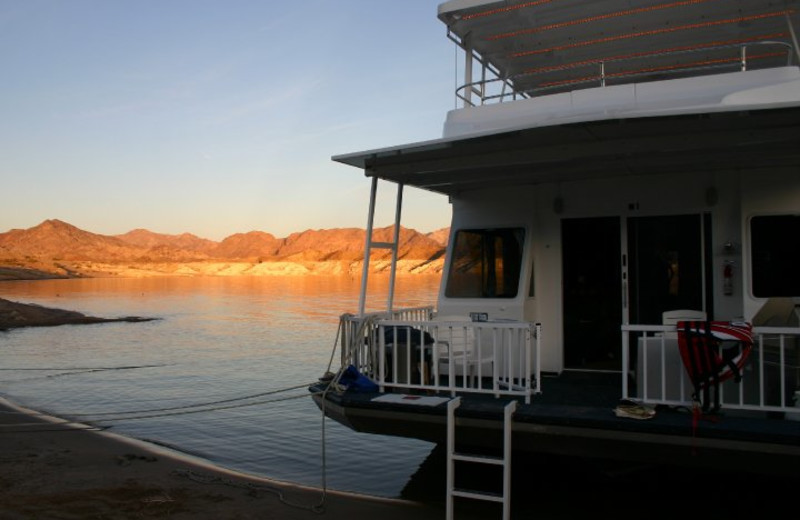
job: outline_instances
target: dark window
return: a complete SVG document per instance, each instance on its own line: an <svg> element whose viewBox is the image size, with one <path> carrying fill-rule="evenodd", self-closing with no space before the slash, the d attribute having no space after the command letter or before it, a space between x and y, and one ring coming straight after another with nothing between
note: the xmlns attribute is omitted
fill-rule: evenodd
<svg viewBox="0 0 800 520"><path fill-rule="evenodd" d="M535 272L534 265L533 261L531 265L530 276L530 281L528 297L535 297L535 280L534 276Z"/></svg>
<svg viewBox="0 0 800 520"><path fill-rule="evenodd" d="M800 261L800 215L754 216L750 222L752 273L752 287L753 295L760 298L777 297L800 297L800 271L797 267Z"/></svg>
<svg viewBox="0 0 800 520"><path fill-rule="evenodd" d="M456 231L445 295L452 298L516 298L519 284L524 236L524 230L520 228L506 228L502 229L474 229Z"/></svg>

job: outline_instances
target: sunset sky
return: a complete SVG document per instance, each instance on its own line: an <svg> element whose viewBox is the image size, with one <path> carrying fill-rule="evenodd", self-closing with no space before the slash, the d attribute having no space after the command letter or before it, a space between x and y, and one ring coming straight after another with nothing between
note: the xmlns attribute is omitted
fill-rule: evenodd
<svg viewBox="0 0 800 520"><path fill-rule="evenodd" d="M280 237L310 228L365 227L370 183L359 170L330 161L334 155L439 138L446 112L454 107L455 50L436 14L439 0L295 0L287 3L261 0L0 0L0 187L0 231L30 227L53 217L99 234L121 234L136 228L171 234L189 232L215 241L237 232L263 230ZM450 208L445 197L407 188L403 225L426 232L449 225ZM384 201L379 225L388 225L394 201ZM383 184L381 195L394 197L394 185Z"/></svg>

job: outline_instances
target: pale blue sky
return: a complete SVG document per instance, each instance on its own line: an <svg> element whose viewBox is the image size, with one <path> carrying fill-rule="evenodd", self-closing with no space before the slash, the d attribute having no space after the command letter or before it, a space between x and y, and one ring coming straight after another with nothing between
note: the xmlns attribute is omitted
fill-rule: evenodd
<svg viewBox="0 0 800 520"><path fill-rule="evenodd" d="M370 182L360 170L330 161L332 155L439 138L446 112L454 106L455 49L436 13L439 0L294 0L286 3L263 0L0 0L0 231L30 227L53 217L93 232L116 235L139 227L169 234L187 232L217 240L236 232L263 230L280 237L307 229L365 226ZM427 232L449 225L450 209L445 197L407 188L403 225ZM389 225L393 202L383 202L379 225ZM393 185L383 184L380 194L394 197Z"/></svg>

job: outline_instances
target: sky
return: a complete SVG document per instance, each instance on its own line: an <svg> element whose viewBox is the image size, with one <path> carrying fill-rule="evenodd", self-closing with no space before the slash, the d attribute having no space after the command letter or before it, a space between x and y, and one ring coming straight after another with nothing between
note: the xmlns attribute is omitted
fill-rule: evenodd
<svg viewBox="0 0 800 520"><path fill-rule="evenodd" d="M217 241L235 233L259 230L281 237L303 230L366 226L370 183L361 170L330 160L335 155L440 138L446 113L455 105L455 47L447 38L445 25L436 18L438 0L66 0L0 0L0 232L34 226L47 219L59 219L91 232L112 235L140 228L167 234L189 233ZM425 232L449 226L450 207L444 196L406 187L401 225ZM380 183L376 227L393 222L395 185Z"/></svg>

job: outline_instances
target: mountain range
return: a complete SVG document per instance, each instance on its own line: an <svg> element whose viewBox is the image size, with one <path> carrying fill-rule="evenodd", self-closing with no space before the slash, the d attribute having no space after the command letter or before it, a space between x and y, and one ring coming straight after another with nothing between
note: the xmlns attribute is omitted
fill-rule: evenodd
<svg viewBox="0 0 800 520"><path fill-rule="evenodd" d="M308 230L280 238L260 230L234 234L220 241L209 240L189 233L174 235L157 233L144 229L136 229L120 235L103 235L89 232L55 218L28 229L13 229L0 235L0 279L55 277L191 275L357 274L361 272L366 235L365 229L351 228ZM425 234L401 226L399 235L398 258L398 273L440 273L449 230L446 228ZM373 249L371 267L375 272L386 271L390 265L391 253L389 249ZM373 242L388 242L392 240L393 226L373 230Z"/></svg>

